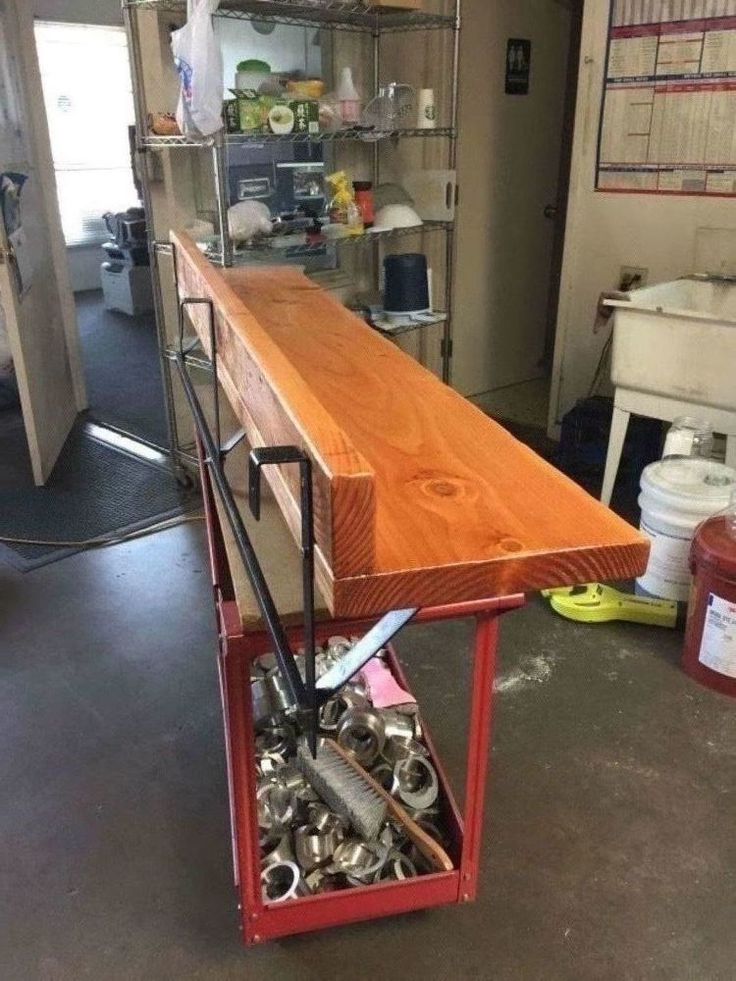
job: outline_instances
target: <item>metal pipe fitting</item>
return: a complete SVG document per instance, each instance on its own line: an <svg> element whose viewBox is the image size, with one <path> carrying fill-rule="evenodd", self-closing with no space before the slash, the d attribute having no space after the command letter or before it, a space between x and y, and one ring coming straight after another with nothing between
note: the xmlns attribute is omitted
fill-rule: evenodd
<svg viewBox="0 0 736 981"><path fill-rule="evenodd" d="M259 828L266 830L281 830L286 828L292 821L294 817L294 795L287 789L275 783L270 782L260 786L257 790L257 811Z"/></svg>
<svg viewBox="0 0 736 981"><path fill-rule="evenodd" d="M327 653L336 659L349 651L353 645L348 638L339 635L335 635L327 639Z"/></svg>
<svg viewBox="0 0 736 981"><path fill-rule="evenodd" d="M281 766L276 768L273 775L276 782L291 792L295 794L307 786L306 779L299 769L292 763L286 763Z"/></svg>
<svg viewBox="0 0 736 981"><path fill-rule="evenodd" d="M284 758L281 754L271 753L265 753L257 759L257 766L262 776L270 780L275 780L278 769L287 764Z"/></svg>
<svg viewBox="0 0 736 981"><path fill-rule="evenodd" d="M415 731L413 718L397 711L386 710L381 713L383 718L386 737L387 740L394 738L406 740L413 740Z"/></svg>
<svg viewBox="0 0 736 981"><path fill-rule="evenodd" d="M424 756L413 755L395 764L394 772L398 785L398 794L399 798L405 806L417 809L423 809L429 807L435 803L438 797L439 789L437 774L432 764Z"/></svg>
<svg viewBox="0 0 736 981"><path fill-rule="evenodd" d="M327 870L331 872L344 872L352 884L363 884L370 882L386 861L387 851L384 846L376 842L368 842L361 839L352 838L344 841L335 849L332 865Z"/></svg>
<svg viewBox="0 0 736 981"><path fill-rule="evenodd" d="M398 783L395 776L393 767L388 763L384 761L380 761L372 767L370 773L374 780L389 794L396 796L398 789Z"/></svg>
<svg viewBox="0 0 736 981"><path fill-rule="evenodd" d="M296 749L296 740L293 728L287 725L268 726L255 736L255 743L256 755L261 756L279 754L288 759L294 756Z"/></svg>
<svg viewBox="0 0 736 981"><path fill-rule="evenodd" d="M287 832L277 839L275 845L263 856L262 863L263 867L273 864L284 862L292 862L296 861L291 839L291 834Z"/></svg>
<svg viewBox="0 0 736 981"><path fill-rule="evenodd" d="M253 724L256 729L260 729L268 725L273 714L272 706L267 683L265 678L258 678L251 681L251 691L253 718Z"/></svg>
<svg viewBox="0 0 736 981"><path fill-rule="evenodd" d="M334 820L326 822L321 828L314 825L306 825L295 830L294 837L296 858L300 866L305 872L309 872L318 867L328 865L336 849L344 837L344 828L339 818L335 815L330 815Z"/></svg>
<svg viewBox="0 0 736 981"><path fill-rule="evenodd" d="M371 767L383 750L385 739L385 732L382 718L375 710L367 708L353 708L346 712L340 721L337 732L337 741L342 748L353 755L362 766Z"/></svg>
<svg viewBox="0 0 736 981"><path fill-rule="evenodd" d="M401 881L405 879L416 877L418 873L416 866L408 856L396 850L392 850L389 854L385 863L376 873L373 880L374 882L387 881Z"/></svg>
<svg viewBox="0 0 736 981"><path fill-rule="evenodd" d="M368 699L357 690L346 686L324 703L320 711L320 727L327 732L335 732L345 713L354 708L369 708Z"/></svg>
<svg viewBox="0 0 736 981"><path fill-rule="evenodd" d="M265 676L264 681L268 694L272 708L272 714L278 714L286 711L292 707L292 702L282 676L278 668L275 668Z"/></svg>
<svg viewBox="0 0 736 981"><path fill-rule="evenodd" d="M393 736L385 741L382 753L383 757L389 764L394 765L404 760L414 757L425 757L429 754L423 745L412 738L406 738L397 736Z"/></svg>
<svg viewBox="0 0 736 981"><path fill-rule="evenodd" d="M261 874L261 890L264 903L273 903L280 902L308 894L309 890L301 875L298 867L294 862L286 861L271 864L265 867Z"/></svg>

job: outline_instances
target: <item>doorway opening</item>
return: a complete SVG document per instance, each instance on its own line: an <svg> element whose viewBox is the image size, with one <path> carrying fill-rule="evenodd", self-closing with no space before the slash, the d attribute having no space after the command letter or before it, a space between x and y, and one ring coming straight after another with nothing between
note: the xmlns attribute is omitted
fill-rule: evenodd
<svg viewBox="0 0 736 981"><path fill-rule="evenodd" d="M125 28L38 20L34 28L63 231L76 307L89 402L91 419L162 448L168 440L146 237L146 223L134 174L132 150L134 107Z"/></svg>
<svg viewBox="0 0 736 981"><path fill-rule="evenodd" d="M474 403L533 445L544 455L552 454L554 446L546 436L573 141L583 9L583 0L550 0L540 18L538 4L520 5L503 29L531 39L531 76L528 94L503 94L492 171L499 176L489 220L494 228L486 291L480 355L473 364L465 364L460 386Z"/></svg>

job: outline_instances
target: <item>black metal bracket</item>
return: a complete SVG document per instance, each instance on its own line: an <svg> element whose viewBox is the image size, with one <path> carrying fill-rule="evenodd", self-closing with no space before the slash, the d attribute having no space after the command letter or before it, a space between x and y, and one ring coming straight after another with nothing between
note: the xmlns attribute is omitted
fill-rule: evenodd
<svg viewBox="0 0 736 981"><path fill-rule="evenodd" d="M302 578L304 613L305 676L303 680L284 627L254 548L243 522L224 471L225 456L246 436L241 429L223 444L220 419L215 311L212 301L206 298L186 297L178 302L178 348L172 353L204 452L204 461L220 499L265 625L273 643L274 653L290 699L308 736L311 750L315 753L319 708L351 677L388 642L415 613L415 609L392 611L384 615L353 649L343 665L331 669L317 684L314 595L314 511L311 461L301 448L294 446L259 447L250 451L248 480L250 510L257 521L260 517L261 491L261 470L266 466L299 463L300 479ZM212 376L215 431L213 435L189 373L187 359L201 343L197 336L184 342L185 312L189 306L205 306L208 314L208 335ZM178 292L177 250L173 248L174 286Z"/></svg>
<svg viewBox="0 0 736 981"><path fill-rule="evenodd" d="M301 448L293 445L253 448L249 458L249 507L255 519L260 521L261 489L261 472L263 467L298 463L300 471L301 546L302 560L302 582L304 617L305 680L309 718L306 726L312 750L316 754L316 740L318 728L318 695L316 686L314 600L314 536L312 470L311 461Z"/></svg>

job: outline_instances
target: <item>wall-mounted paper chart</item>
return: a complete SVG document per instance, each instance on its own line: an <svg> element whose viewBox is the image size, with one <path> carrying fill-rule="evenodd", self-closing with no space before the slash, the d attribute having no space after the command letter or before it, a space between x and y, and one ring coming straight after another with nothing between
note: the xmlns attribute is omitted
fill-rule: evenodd
<svg viewBox="0 0 736 981"><path fill-rule="evenodd" d="M736 0L612 0L598 151L596 188L601 191L719 195L736 195Z"/></svg>

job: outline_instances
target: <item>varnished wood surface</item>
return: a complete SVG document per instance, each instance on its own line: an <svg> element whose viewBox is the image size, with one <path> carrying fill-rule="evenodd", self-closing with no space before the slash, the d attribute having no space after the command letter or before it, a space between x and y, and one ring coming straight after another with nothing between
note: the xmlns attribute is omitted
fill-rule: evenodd
<svg viewBox="0 0 736 981"><path fill-rule="evenodd" d="M556 585L635 576L644 569L649 547L639 533L365 324L295 270L280 268L242 268L218 271L206 264L207 282L184 279L185 289L208 289L225 311L218 328L218 351L229 376L230 395L240 416L260 398L242 374L244 360L259 365L260 382L272 392L268 411L288 420L300 442L314 457L322 482L318 579L330 609L337 615L359 615L407 605L423 606L509 594ZM362 497L354 496L349 509L341 508L340 480L357 478L362 482ZM289 505L275 486L276 496L294 530L293 493ZM321 439L330 444L329 464L320 453ZM345 541L361 543L355 560ZM342 564L336 568L332 555L339 554ZM179 254L180 271L186 258Z"/></svg>

